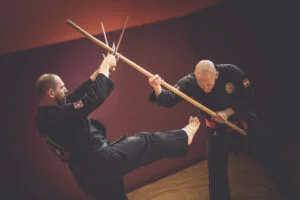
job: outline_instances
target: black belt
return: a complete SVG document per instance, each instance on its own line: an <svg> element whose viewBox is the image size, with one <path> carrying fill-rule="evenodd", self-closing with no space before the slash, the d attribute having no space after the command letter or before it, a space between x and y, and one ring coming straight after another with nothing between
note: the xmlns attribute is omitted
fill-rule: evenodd
<svg viewBox="0 0 300 200"><path fill-rule="evenodd" d="M55 142L48 137L43 135L43 137L46 143L51 150L64 162L67 162L70 156L70 153L64 149L64 147Z"/></svg>

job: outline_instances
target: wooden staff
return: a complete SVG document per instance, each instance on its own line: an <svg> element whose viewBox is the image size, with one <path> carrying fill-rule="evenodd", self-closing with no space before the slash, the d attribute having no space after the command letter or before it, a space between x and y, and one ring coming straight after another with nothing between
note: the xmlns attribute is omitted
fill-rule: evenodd
<svg viewBox="0 0 300 200"><path fill-rule="evenodd" d="M115 53L116 58L117 57L130 66L141 73L149 78L153 77L154 75L144 69L135 63L123 56L117 52L114 52L114 49L110 47L93 36L87 32L70 20L69 19L65 22L69 25L96 44L102 47L112 53ZM182 92L175 88L169 84L163 81L162 81L161 85L192 104L200 109L205 112L212 116L216 116L216 113L208 108L201 104ZM245 131L234 124L226 120L224 123L236 131L245 136L247 136L247 134Z"/></svg>

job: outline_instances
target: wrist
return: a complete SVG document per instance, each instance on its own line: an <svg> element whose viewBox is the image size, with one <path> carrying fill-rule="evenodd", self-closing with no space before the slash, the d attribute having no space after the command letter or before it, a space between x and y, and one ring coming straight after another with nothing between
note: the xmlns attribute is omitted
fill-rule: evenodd
<svg viewBox="0 0 300 200"><path fill-rule="evenodd" d="M103 68L101 66L98 72L100 75L100 73L104 75L108 78L110 73L109 68Z"/></svg>
<svg viewBox="0 0 300 200"><path fill-rule="evenodd" d="M228 117L230 117L230 116L235 114L235 111L231 108L227 108L225 111Z"/></svg>
<svg viewBox="0 0 300 200"><path fill-rule="evenodd" d="M157 86L159 87L153 87L154 93L155 91L156 96L159 96L161 94L162 90L161 86Z"/></svg>

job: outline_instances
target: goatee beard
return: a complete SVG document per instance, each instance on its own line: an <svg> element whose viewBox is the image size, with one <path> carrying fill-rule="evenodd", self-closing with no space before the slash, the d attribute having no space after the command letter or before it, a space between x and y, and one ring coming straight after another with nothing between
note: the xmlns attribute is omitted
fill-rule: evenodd
<svg viewBox="0 0 300 200"><path fill-rule="evenodd" d="M66 104L66 96L62 97L64 98L58 99L56 101L57 105L60 106Z"/></svg>

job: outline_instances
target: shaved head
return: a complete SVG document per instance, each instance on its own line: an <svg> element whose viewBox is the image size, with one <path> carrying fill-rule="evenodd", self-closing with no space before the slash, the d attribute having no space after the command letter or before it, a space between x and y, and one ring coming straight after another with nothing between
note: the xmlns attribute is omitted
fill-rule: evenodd
<svg viewBox="0 0 300 200"><path fill-rule="evenodd" d="M215 82L218 77L218 72L215 67L212 61L208 60L202 60L198 62L195 68L195 69L194 73L199 87L206 93L210 93L212 90L215 84Z"/></svg>
<svg viewBox="0 0 300 200"><path fill-rule="evenodd" d="M36 84L36 93L41 99L47 93L48 89L55 89L57 85L57 79L59 79L59 77L55 74L43 74L37 79Z"/></svg>
<svg viewBox="0 0 300 200"><path fill-rule="evenodd" d="M208 72L214 74L216 74L216 70L214 65L212 61L208 60L202 60L198 62L195 68L195 73L202 72Z"/></svg>

